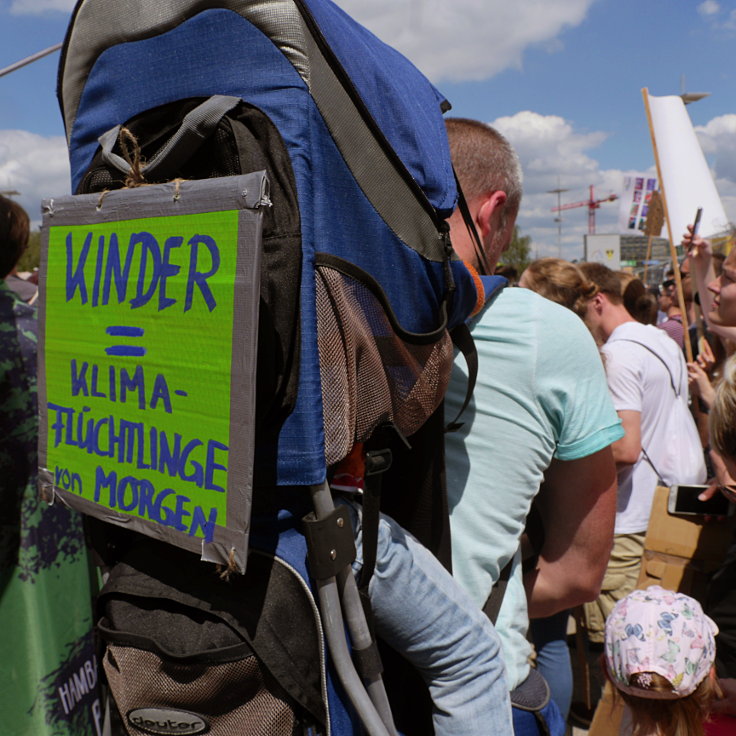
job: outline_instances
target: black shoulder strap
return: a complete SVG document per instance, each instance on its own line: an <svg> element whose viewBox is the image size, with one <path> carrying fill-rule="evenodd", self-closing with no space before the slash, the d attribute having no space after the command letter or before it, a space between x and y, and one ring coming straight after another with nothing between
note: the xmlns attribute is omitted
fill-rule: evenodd
<svg viewBox="0 0 736 736"><path fill-rule="evenodd" d="M493 624L495 625L498 617L510 576L513 562L513 556L499 573L499 578L494 585L483 607L483 611Z"/></svg>
<svg viewBox="0 0 736 736"><path fill-rule="evenodd" d="M677 387L671 370L666 361L653 349L640 341L626 338L619 338L615 341L624 341L637 344L649 351L653 355L663 364L669 376L672 389L676 398L680 398L680 393ZM661 486L665 484L662 476L659 472L642 444L642 453L645 459L654 471L657 476L658 482Z"/></svg>
<svg viewBox="0 0 736 736"><path fill-rule="evenodd" d="M535 567L545 541L545 535L544 522L535 496L527 515L524 533L527 537L532 553L521 560L523 574ZM498 581L494 585L484 606L483 611L491 621L495 625L503 600L514 560L513 556L500 572Z"/></svg>
<svg viewBox="0 0 736 736"><path fill-rule="evenodd" d="M456 431L463 426L459 419L469 404L475 387L479 365L477 351L467 322L456 326L449 332L454 345L460 350L465 358L468 370L468 377L465 397L462 405L454 419L446 425L445 432ZM508 285L508 280L500 276L485 276L481 278L483 284L484 296L486 303Z"/></svg>
<svg viewBox="0 0 736 736"><path fill-rule="evenodd" d="M471 214L456 172L453 169L458 195L458 207L470 235L478 262L479 271L481 275L491 275L491 269L489 268L481 240Z"/></svg>
<svg viewBox="0 0 736 736"><path fill-rule="evenodd" d="M466 389L466 393L462 404L453 421L449 422L445 428L445 432L450 432L457 431L462 425L459 419L469 404L473 394L477 378L478 368L478 354L469 328L465 322L458 325L450 331L450 335L454 344L462 353L465 358L468 370L468 375Z"/></svg>
<svg viewBox="0 0 736 736"><path fill-rule="evenodd" d="M368 602L368 587L374 572L377 558L377 544L380 515L382 475L391 467L392 457L391 449L386 448L367 452L365 458L365 475L364 479L365 489L362 496L363 564L358 582L359 591L364 600Z"/></svg>
<svg viewBox="0 0 736 736"><path fill-rule="evenodd" d="M645 459L649 464L654 471L657 476L657 481L659 486L667 485L664 480L662 476L659 472L643 446L642 444L642 453Z"/></svg>
<svg viewBox="0 0 736 736"><path fill-rule="evenodd" d="M613 342L623 341L637 344L644 348L657 358L664 366L669 376L672 389L676 397L680 398L680 392L676 385L674 377L670 368L666 361L653 349L644 343L640 342L640 341L627 338L618 338Z"/></svg>

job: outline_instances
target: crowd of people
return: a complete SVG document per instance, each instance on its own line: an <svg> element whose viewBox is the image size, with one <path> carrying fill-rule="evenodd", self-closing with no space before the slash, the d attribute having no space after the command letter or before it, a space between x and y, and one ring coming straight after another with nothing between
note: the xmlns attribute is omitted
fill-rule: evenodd
<svg viewBox="0 0 736 736"><path fill-rule="evenodd" d="M696 423L689 396L708 397L709 375L715 368L709 342L688 367L685 360L683 316L674 295L675 280L666 280L657 291L659 302L642 281L597 263L575 264L547 257L532 263L518 278L518 289L505 289L470 326L479 352L479 378L469 418L459 433L447 437L448 488L452 525L454 575L480 605L488 607L501 579L506 589L495 620L511 692L515 733L536 733L534 719L544 718L551 733L564 733L574 687L567 642L571 608L583 604L582 625L592 651L608 646L606 625L637 587L655 487L677 484L706 484L709 467L723 468ZM518 205L521 173L511 147L495 133L473 121L448 122L453 161L484 243L485 264L471 248L468 235L452 236L459 255L478 268L495 267L508 243ZM694 301L689 261L694 261L702 292L720 294L728 263L718 281L708 273L710 249L706 242L686 234L684 244L688 257L679 274L690 311ZM659 725L630 706L629 733L694 733L691 718L686 730L676 731L678 719ZM451 416L461 401L465 370L459 357L448 394L448 412ZM638 684L627 699L657 697ZM706 495L730 484L722 473ZM553 695L549 703L538 683L546 681ZM710 316L706 297L699 297L705 313ZM711 647L708 673L716 657Z"/></svg>
<svg viewBox="0 0 736 736"><path fill-rule="evenodd" d="M627 706L621 733L648 736L736 732L736 689L729 678L736 678L736 547L728 553L703 601L656 587L637 591L646 533L656 486L707 484L703 499L721 492L736 501L736 363L729 359L736 337L736 248L721 262L708 242L689 231L682 240L686 257L676 273L652 290L640 280L597 263L574 264L555 257L533 261L514 283L500 290L468 324L478 352L477 383L459 429L446 435L446 477L452 539L452 576L391 519L383 518L371 596L378 631L417 666L431 689L435 734L566 734L574 681L567 641L573 609L591 650L603 653L603 670ZM31 501L35 464L35 306L35 289L16 284L14 268L28 237L28 218L12 200L0 196L0 303L3 307L0 410L5 433L0 442L3 509ZM478 121L457 118L446 121L451 155L476 233L458 211L448 220L455 253L479 273L513 273L499 264L511 241L522 195L522 170L513 148L496 130ZM444 406L448 421L463 407L469 370L462 355L457 355ZM19 555L4 554L1 582L13 577ZM358 541L357 570L361 561L359 506L349 503ZM688 339L697 348L688 364L683 351ZM0 587L0 623L5 612L4 589ZM705 333L695 327L704 318Z"/></svg>
<svg viewBox="0 0 736 736"><path fill-rule="evenodd" d="M570 263L557 258L543 258L532 263L520 276L517 286L534 291L575 313L589 330L598 347L608 392L623 431L606 442L616 466L616 507L611 551L598 596L584 604L580 620L592 651L605 651L605 674L622 694L628 707L620 733L653 734L721 733L731 733L736 726L730 719L715 721L714 713L729 712L733 657L734 554L730 551L712 580L705 603L709 618L694 599L652 586L645 593L637 589L655 487L679 484L705 484L702 501L720 492L736 500L733 458L736 445L722 433L734 434L734 363L729 361L736 322L731 291L736 255L715 258L710 244L690 231L683 236L684 261L678 265L684 301L678 300L676 278L669 278L652 290L634 275L612 271L600 263ZM569 713L572 690L571 668L565 642L570 618L561 594L549 607L563 612L545 618L533 608L533 593L527 585L530 640L536 648L537 669L546 676L563 719ZM545 327L553 355L574 348L560 318ZM521 366L517 370L487 374L490 382L495 374L497 392L508 398ZM582 392L581 381L592 375L580 351L573 386ZM557 363L548 362L535 378L540 382L564 375ZM669 630L669 621L697 622L698 631ZM494 461L516 467L520 460L503 450ZM543 499L554 465L548 465L536 501ZM686 335L695 345L694 359L686 364L684 352ZM488 438L487 452L493 453L498 436L487 432L478 436ZM589 412L609 402L587 400ZM580 559L581 569L594 569L590 559ZM574 503L580 503L587 490L580 487ZM527 401L536 395L528 386L523 396ZM527 339L527 345L539 347L539 339ZM450 495L464 493L450 483ZM455 544L460 557L467 542ZM497 625L504 642L503 618ZM575 395L563 405L574 408ZM511 339L504 335L502 352ZM696 303L704 317L696 317ZM562 444L555 455L560 461Z"/></svg>

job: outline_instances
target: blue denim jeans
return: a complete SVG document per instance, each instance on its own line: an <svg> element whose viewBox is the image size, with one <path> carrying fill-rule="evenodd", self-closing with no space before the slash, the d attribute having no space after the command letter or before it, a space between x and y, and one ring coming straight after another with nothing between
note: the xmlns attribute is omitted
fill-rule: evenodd
<svg viewBox="0 0 736 736"><path fill-rule="evenodd" d="M566 610L545 618L530 620L530 634L537 653L537 669L549 684L552 698L556 703L564 719L568 717L573 690L573 679L570 653L567 643L567 625L570 611Z"/></svg>
<svg viewBox="0 0 736 736"><path fill-rule="evenodd" d="M379 524L377 560L369 591L377 634L388 644L407 658L421 674L427 684L434 704L433 721L435 736L480 736L512 734L513 730L508 686L505 677L498 637L491 623L430 552L392 519L383 515ZM359 506L342 500L351 510L356 537L357 559L353 566L356 574L362 566L362 535Z"/></svg>
<svg viewBox="0 0 736 736"><path fill-rule="evenodd" d="M554 701L550 700L549 704L537 714L513 707L513 736L546 736L547 732L551 736L565 736L566 726ZM547 731L540 723L540 718L545 722Z"/></svg>

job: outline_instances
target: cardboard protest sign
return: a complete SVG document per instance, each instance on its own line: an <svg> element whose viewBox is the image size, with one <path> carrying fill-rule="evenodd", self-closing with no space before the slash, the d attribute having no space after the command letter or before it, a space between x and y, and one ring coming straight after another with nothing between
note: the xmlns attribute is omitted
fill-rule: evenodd
<svg viewBox="0 0 736 736"><path fill-rule="evenodd" d="M658 186L657 179L650 174L638 173L637 174L624 176L622 193L619 199L619 214L618 225L620 233L643 232L645 225L651 199Z"/></svg>
<svg viewBox="0 0 736 736"><path fill-rule="evenodd" d="M201 558L245 568L252 482L262 205L268 203L266 174L159 185L45 201L40 316L41 322L39 374L39 483L46 498L56 497L80 511L201 554Z"/></svg>

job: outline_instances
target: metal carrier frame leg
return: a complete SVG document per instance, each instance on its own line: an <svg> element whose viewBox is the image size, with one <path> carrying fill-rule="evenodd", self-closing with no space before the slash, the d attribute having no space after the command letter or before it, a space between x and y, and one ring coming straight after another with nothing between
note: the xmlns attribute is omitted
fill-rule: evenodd
<svg viewBox="0 0 736 736"><path fill-rule="evenodd" d="M310 487L315 513L305 519L305 529L308 542L311 572L317 581L319 604L328 647L339 679L369 736L397 736L380 669L370 667L368 675L361 679L355 666L346 640L344 622L346 622L355 653L374 653L375 645L367 621L351 566L355 556L354 538L347 509L336 508L328 483Z"/></svg>

